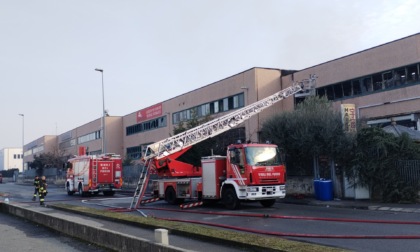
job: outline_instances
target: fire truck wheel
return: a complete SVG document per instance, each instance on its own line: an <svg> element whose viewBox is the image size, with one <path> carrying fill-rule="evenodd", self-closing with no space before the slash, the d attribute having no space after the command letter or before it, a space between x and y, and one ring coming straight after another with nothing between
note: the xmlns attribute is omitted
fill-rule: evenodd
<svg viewBox="0 0 420 252"><path fill-rule="evenodd" d="M70 187L68 183L66 187L67 189L67 194L71 196L72 194L73 196L74 192L70 190Z"/></svg>
<svg viewBox="0 0 420 252"><path fill-rule="evenodd" d="M84 194L81 183L78 188L79 195L83 197L85 196L85 192Z"/></svg>
<svg viewBox="0 0 420 252"><path fill-rule="evenodd" d="M273 206L275 204L276 200L274 199L271 199L267 200L261 200L260 203L263 207L268 207L266 208Z"/></svg>
<svg viewBox="0 0 420 252"><path fill-rule="evenodd" d="M169 202L168 203L173 205L178 204L177 198L176 197L176 193L173 187L170 186L169 188L168 186L165 192L165 201Z"/></svg>
<svg viewBox="0 0 420 252"><path fill-rule="evenodd" d="M226 188L223 193L223 201L226 208L230 210L238 209L240 206L240 202L238 198L237 197L235 190L232 188Z"/></svg>

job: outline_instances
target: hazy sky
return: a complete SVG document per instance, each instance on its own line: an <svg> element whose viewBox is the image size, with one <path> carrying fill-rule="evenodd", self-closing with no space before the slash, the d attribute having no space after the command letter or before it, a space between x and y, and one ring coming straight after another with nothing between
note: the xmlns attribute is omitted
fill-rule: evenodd
<svg viewBox="0 0 420 252"><path fill-rule="evenodd" d="M1 113L0 134L0 148L22 147L22 117L17 114L24 114L24 144L46 135L60 134L99 118L102 114L102 97L101 74L93 69L104 68L105 106L110 115L123 116L165 100L236 74L253 67L262 67L299 70L420 32L420 3L414 0L317 0L181 0L175 1L147 0L0 0L0 109Z"/></svg>

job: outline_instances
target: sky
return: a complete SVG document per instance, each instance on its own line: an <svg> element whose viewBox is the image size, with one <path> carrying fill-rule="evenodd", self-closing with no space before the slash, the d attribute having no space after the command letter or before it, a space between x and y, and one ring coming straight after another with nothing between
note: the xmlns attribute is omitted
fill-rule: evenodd
<svg viewBox="0 0 420 252"><path fill-rule="evenodd" d="M0 0L0 149L20 147L45 135L58 135L102 117L102 75L95 68L103 69L104 98L105 108L111 116L124 116L174 97L255 67L301 70L328 61L415 34L420 32L420 4L415 0L317 0L160 0Z"/></svg>

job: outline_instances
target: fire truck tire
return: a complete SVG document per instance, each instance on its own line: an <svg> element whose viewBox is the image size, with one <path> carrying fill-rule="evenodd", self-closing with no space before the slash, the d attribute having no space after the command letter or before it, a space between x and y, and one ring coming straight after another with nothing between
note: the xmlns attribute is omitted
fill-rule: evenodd
<svg viewBox="0 0 420 252"><path fill-rule="evenodd" d="M179 202L176 196L176 193L173 187L171 185L169 188L168 186L166 190L165 191L165 201L169 203L170 204L174 205L179 203Z"/></svg>
<svg viewBox="0 0 420 252"><path fill-rule="evenodd" d="M67 194L71 196L72 195L74 194L74 191L71 191L70 188L69 184L66 185L67 190Z"/></svg>
<svg viewBox="0 0 420 252"><path fill-rule="evenodd" d="M265 208L271 207L275 204L276 200L277 199L271 199L267 200L261 200L260 203L263 207L267 207Z"/></svg>
<svg viewBox="0 0 420 252"><path fill-rule="evenodd" d="M226 188L223 193L223 202L226 208L230 210L238 209L240 206L240 202L238 198L234 189L232 188Z"/></svg>
<svg viewBox="0 0 420 252"><path fill-rule="evenodd" d="M78 189L79 195L83 197L85 196L85 193L83 191L82 186L83 185L79 184Z"/></svg>

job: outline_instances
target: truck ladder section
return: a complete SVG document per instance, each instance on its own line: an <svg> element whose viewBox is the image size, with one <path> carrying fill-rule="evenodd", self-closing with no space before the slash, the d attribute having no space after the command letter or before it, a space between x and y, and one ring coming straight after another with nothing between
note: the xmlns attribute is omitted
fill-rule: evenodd
<svg viewBox="0 0 420 252"><path fill-rule="evenodd" d="M147 160L149 161L145 161L144 165L143 165L139 180L129 209L133 209L133 205L135 204L134 208L138 208L139 205L142 200L148 184L150 175L150 171L152 168L153 163L152 160Z"/></svg>
<svg viewBox="0 0 420 252"><path fill-rule="evenodd" d="M316 75L310 75L310 78L298 82L294 82L291 86L263 99L226 115L222 116L198 126L176 135L165 139L147 146L144 158L146 161L153 158L159 159L179 151L183 148L196 144L209 138L220 134L234 127L247 120L252 116L259 113L263 110L284 99L301 91L308 92L315 88Z"/></svg>

